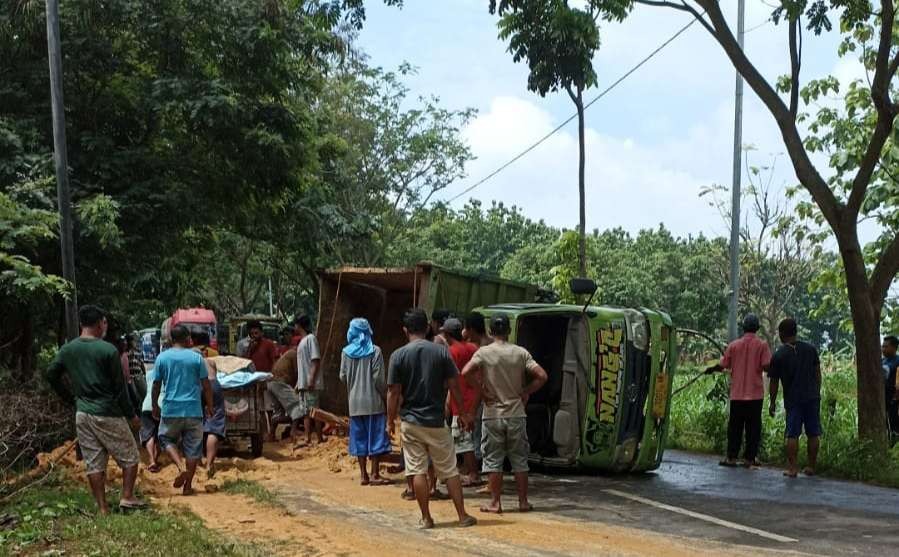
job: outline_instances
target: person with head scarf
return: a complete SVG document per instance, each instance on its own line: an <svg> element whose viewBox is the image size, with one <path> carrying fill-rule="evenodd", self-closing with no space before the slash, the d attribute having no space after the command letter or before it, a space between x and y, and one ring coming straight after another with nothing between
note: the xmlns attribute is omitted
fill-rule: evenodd
<svg viewBox="0 0 899 557"><path fill-rule="evenodd" d="M386 410L386 381L383 356L380 348L373 343L371 326L365 318L354 318L350 323L347 334L347 343L342 352L340 379L347 385L350 418L349 441L349 453L358 459L360 468L362 485L387 485L390 481L380 477L380 459L391 451L391 445L387 433ZM372 464L370 475L367 468L367 463L370 458Z"/></svg>

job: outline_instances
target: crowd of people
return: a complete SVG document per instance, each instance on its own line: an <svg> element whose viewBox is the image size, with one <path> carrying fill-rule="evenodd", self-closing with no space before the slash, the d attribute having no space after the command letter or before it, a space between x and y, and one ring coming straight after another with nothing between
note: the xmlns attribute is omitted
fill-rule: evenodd
<svg viewBox="0 0 899 557"><path fill-rule="evenodd" d="M382 460L398 445L407 486L404 497L419 502L422 529L435 526L429 507L430 498L444 498L437 484L442 481L457 511L460 527L478 523L465 509L463 487L481 487L481 473L487 474L491 500L480 511L501 514L503 463L508 462L515 477L520 512L533 510L528 500L528 448L525 407L528 398L546 382L548 376L525 349L509 342L510 324L507 315L493 316L488 336L484 316L475 313L463 320L444 311L435 311L430 320L424 309L412 308L403 315L403 330L408 343L393 352L386 366L382 350L374 344L372 327L365 318L351 319L341 357L339 379L347 385L349 416L349 453L358 459L362 485L385 485L391 482L381 475ZM171 346L158 356L152 369L145 371L132 339L124 338L119 349L105 341L109 324L103 309L86 305L79 310L81 336L63 346L46 372L52 388L76 405L76 432L91 488L101 513L109 513L105 490L107 464L110 455L123 471L122 510L147 506L133 492L140 457L137 440L147 452L149 472L160 471L160 454L165 453L178 471L172 486L191 496L196 471L205 456L207 475L213 478L219 443L225 438L224 394L217 378L216 355L207 335L176 324L171 330ZM284 336L281 347L265 337L261 323L249 322L247 337L238 343L238 355L252 362L254 370L272 373L265 387L269 433L273 438L278 416L290 423L287 432L297 448L325 440L321 422L312 418L324 389L321 352L308 316L299 316Z"/></svg>
<svg viewBox="0 0 899 557"><path fill-rule="evenodd" d="M463 320L445 311L435 311L430 319L424 310L414 307L403 314L402 326L407 342L392 353L387 364L369 322L362 317L350 320L339 368L339 379L347 386L349 417L348 452L358 459L361 485L389 485L380 472L386 456L399 447L407 485L402 497L419 503L422 529L435 526L428 503L433 499L451 498L462 527L478 522L465 509L463 488L472 487L491 495L481 512L503 513L501 498L504 466L508 463L514 476L520 513L534 509L528 499L528 444L525 409L529 398L547 382L547 374L526 349L509 342L510 322L505 314L492 315L488 335L484 316L474 313ZM90 304L79 309L81 336L64 345L46 371L47 381L61 397L74 403L76 432L89 483L101 513L109 512L105 491L107 463L111 455L123 472L122 510L147 506L133 493L140 457L133 429L139 430L137 440L147 453L150 473L160 471L159 455L164 452L178 470L173 486L191 496L196 469L205 456L207 476L214 477L216 456L227 431L223 391L217 379L216 356L208 335L177 324L171 331L171 347L160 354L151 370L145 371L132 339L126 337L118 348L104 340L108 329L106 314ZM721 466L758 467L765 390L764 375L768 377L769 415L776 416L778 394L783 391L788 478L798 477L799 436L806 434L808 455L804 475L815 475L821 433L821 364L817 348L799 339L797 321L785 318L777 327L781 344L774 353L759 335L759 318L749 313L742 322L743 336L729 344L720 361L705 372L727 371L731 376L727 452ZM272 439L279 419L290 424L285 433L298 448L325 440L321 422L313 418L324 391L322 356L309 316L297 317L279 345L264 336L261 323L251 322L237 349L259 371L272 373L265 387L269 434ZM891 431L899 431L898 338L889 335L883 342L884 391ZM446 486L447 496L439 490L439 481Z"/></svg>

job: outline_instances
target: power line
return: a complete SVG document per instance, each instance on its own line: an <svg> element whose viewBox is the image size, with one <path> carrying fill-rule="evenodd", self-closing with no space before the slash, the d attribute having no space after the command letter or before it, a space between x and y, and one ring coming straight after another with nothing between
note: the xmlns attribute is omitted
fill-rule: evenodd
<svg viewBox="0 0 899 557"><path fill-rule="evenodd" d="M450 203L469 193L501 172L519 160L563 128L577 117L577 111L563 122L520 153L474 184L446 201ZM584 105L584 111L606 95L675 40L692 26L698 20L694 18L663 43L594 98Z"/></svg>

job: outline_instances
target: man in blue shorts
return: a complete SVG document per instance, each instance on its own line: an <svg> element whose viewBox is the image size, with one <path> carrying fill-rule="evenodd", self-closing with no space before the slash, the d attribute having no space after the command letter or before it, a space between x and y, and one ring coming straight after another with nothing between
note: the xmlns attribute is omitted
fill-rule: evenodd
<svg viewBox="0 0 899 557"><path fill-rule="evenodd" d="M783 382L786 417L786 440L789 469L783 475L792 478L798 477L798 439L804 429L807 438L808 462L803 473L809 476L814 475L820 438L822 431L820 420L820 397L822 379L819 356L816 348L810 344L797 339L798 329L796 321L790 317L780 323L778 329L782 345L775 353L771 361L769 372L770 416L775 416L778 383Z"/></svg>
<svg viewBox="0 0 899 557"><path fill-rule="evenodd" d="M203 407L201 396L205 397L206 416L213 417L213 398L206 365L201 354L189 348L190 334L186 327L179 325L172 328L171 335L173 346L158 357L155 363L156 376L153 383L152 394L153 417L160 419L159 430L159 441L162 449L166 451L180 471L172 486L182 489L182 495L193 495L192 481L198 463L203 455ZM166 388L161 411L158 398L164 384ZM179 439L184 453L184 460L178 450Z"/></svg>

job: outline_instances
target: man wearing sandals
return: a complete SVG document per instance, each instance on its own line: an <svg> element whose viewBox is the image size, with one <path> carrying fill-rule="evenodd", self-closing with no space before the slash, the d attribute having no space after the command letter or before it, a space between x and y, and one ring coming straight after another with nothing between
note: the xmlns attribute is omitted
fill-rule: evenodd
<svg viewBox="0 0 899 557"><path fill-rule="evenodd" d="M146 503L136 498L133 492L139 464L139 452L128 422L137 427L139 422L126 390L121 362L116 348L103 340L109 326L105 314L98 306L86 305L79 309L81 336L63 345L46 372L46 379L60 397L76 405L76 432L91 490L101 514L108 514L109 510L105 492L105 484L108 459L110 454L122 470L123 485L120 509L145 508ZM64 374L68 376L71 392L62 378Z"/></svg>
<svg viewBox="0 0 899 557"><path fill-rule="evenodd" d="M214 415L213 394L208 378L208 371L203 357L197 352L189 348L190 334L186 327L179 325L172 328L171 334L173 346L158 357L155 363L157 374L153 383L152 392L153 416L160 420L159 429L159 443L178 468L179 473L172 486L182 489L182 495L193 495L192 482L198 464L203 455L203 407L201 396L205 399L205 415L210 417ZM164 404L160 411L159 395L164 384L165 388ZM178 450L179 439L184 453L184 459Z"/></svg>
<svg viewBox="0 0 899 557"><path fill-rule="evenodd" d="M502 513L501 499L504 461L508 457L515 479L519 502L519 511L526 512L532 510L528 497L528 463L529 447L526 424L526 407L528 398L545 384L548 378L546 371L536 362L527 350L507 341L511 330L508 315L498 314L491 318L491 332L495 342L479 349L462 371L463 377L473 385L479 386L484 403L482 432L483 472L487 473L491 495L491 503L480 508L482 512Z"/></svg>
<svg viewBox="0 0 899 557"><path fill-rule="evenodd" d="M363 318L351 319L347 334L347 345L343 348L339 377L347 386L350 419L349 434L349 454L357 458L359 462L362 485L385 485L391 483L380 476L380 459L391 451L391 445L387 433L386 409L385 398L387 389L382 350L372 342L372 332L369 322ZM371 476L367 469L367 461L371 459Z"/></svg>
<svg viewBox="0 0 899 557"><path fill-rule="evenodd" d="M480 477L475 456L475 444L480 443L480 439L474 437L474 432L464 429L460 422L463 407L473 412L480 404L477 388L470 384L468 379L460 377L459 382L462 393L463 402L461 406L452 401L451 397L447 396L447 414L452 416L452 430L456 455L462 457L464 469L463 487L480 486ZM449 348L450 354L457 368L461 371L467 364L478 349L477 345L464 341L462 337L463 325L462 321L456 318L448 318L441 329Z"/></svg>
<svg viewBox="0 0 899 557"><path fill-rule="evenodd" d="M388 376L388 427L391 437L395 437L397 413L401 416L401 438L405 463L405 475L413 478L414 491L422 514L421 525L424 529L434 528L434 523L429 508L428 460L432 460L438 479L444 480L457 512L460 527L473 526L478 521L466 513L451 433L445 422L445 402L448 388L456 401L461 404L462 397L458 382L458 372L446 347L427 341L429 322L424 310L416 308L407 311L403 317L404 331L410 341L391 355ZM462 427L470 428L471 423L470 412L462 415Z"/></svg>
<svg viewBox="0 0 899 557"><path fill-rule="evenodd" d="M779 323L778 330L782 345L775 353L772 359L769 374L770 383L769 387L770 399L769 414L773 417L776 411L776 402L779 382L783 382L786 417L786 430L785 434L789 469L784 475L791 478L798 477L798 439L804 429L807 439L808 463L803 472L810 476L815 474L817 456L822 430L820 420L820 396L822 379L818 350L810 344L797 339L798 326L794 319L788 318Z"/></svg>
<svg viewBox="0 0 899 557"><path fill-rule="evenodd" d="M719 364L706 369L706 373L724 370L731 370L727 455L719 464L723 466L735 467L745 432L744 466L750 468L758 466L758 455L761 438L764 391L763 373L768 370L771 359L771 352L767 343L756 335L760 327L759 318L753 314L747 314L742 322L743 335L729 344Z"/></svg>

